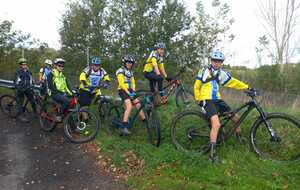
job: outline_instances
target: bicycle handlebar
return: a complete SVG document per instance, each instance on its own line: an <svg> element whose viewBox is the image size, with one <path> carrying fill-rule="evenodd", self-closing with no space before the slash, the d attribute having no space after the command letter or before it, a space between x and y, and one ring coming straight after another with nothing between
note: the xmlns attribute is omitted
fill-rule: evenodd
<svg viewBox="0 0 300 190"><path fill-rule="evenodd" d="M244 91L246 94L248 96L252 98L254 98L260 95L259 91L253 88L249 88L251 89L248 89Z"/></svg>

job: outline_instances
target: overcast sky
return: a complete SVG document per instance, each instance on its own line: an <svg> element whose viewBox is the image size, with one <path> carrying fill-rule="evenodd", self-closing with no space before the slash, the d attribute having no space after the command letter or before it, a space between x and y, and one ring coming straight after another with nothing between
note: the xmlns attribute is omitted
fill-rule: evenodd
<svg viewBox="0 0 300 190"><path fill-rule="evenodd" d="M22 0L24 1L16 0L0 0L0 21L6 19L14 21L15 28L27 33L31 33L33 37L40 39L40 40L48 43L50 47L60 48L58 29L60 25L60 20L61 16L64 11L67 0ZM232 28L232 32L237 36L232 44L221 45L224 50L234 54L234 58L229 60L231 65L246 65L252 67L256 66L255 45L256 47L258 37L264 34L264 32L258 18L257 5L255 0L227 0L227 1L231 8L231 14L234 18L235 22ZM195 7L197 0L184 0L189 11L193 14L195 14ZM204 3L209 14L209 7L212 0L203 0ZM294 39L300 39L299 36Z"/></svg>

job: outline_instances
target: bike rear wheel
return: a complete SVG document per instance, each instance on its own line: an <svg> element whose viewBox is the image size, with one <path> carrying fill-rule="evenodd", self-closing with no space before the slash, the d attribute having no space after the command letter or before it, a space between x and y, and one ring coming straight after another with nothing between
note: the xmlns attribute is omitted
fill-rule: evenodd
<svg viewBox="0 0 300 190"><path fill-rule="evenodd" d="M148 141L154 146L159 147L161 139L160 124L158 115L155 109L152 109L146 112L147 118L147 125Z"/></svg>
<svg viewBox="0 0 300 190"><path fill-rule="evenodd" d="M17 104L16 97L11 95L4 95L0 97L0 104L2 112L6 115L10 117L14 118L16 117L18 112L17 108Z"/></svg>
<svg viewBox="0 0 300 190"><path fill-rule="evenodd" d="M121 110L116 106L111 106L108 111L107 114L106 125L106 127L107 125L106 130L108 134L112 134L115 130L116 129L121 125L121 120L122 122L121 117L122 117L121 114Z"/></svg>
<svg viewBox="0 0 300 190"><path fill-rule="evenodd" d="M200 154L204 154L209 151L210 133L210 125L205 117L200 111L194 110L186 110L176 115L172 122L171 127L171 135L172 141L176 148L182 151L187 153Z"/></svg>
<svg viewBox="0 0 300 190"><path fill-rule="evenodd" d="M44 102L41 107L39 114L39 119L40 125L43 131L50 132L51 132L55 129L57 125L57 121L56 117L58 113L58 109L57 105L53 102L49 101L50 102Z"/></svg>
<svg viewBox="0 0 300 190"><path fill-rule="evenodd" d="M69 113L64 120L64 133L68 140L73 143L85 143L91 141L95 138L98 133L100 127L100 123L98 119L95 114L88 110L84 109L78 109L80 110L75 110Z"/></svg>
<svg viewBox="0 0 300 190"><path fill-rule="evenodd" d="M267 115L266 121L260 118L256 121L251 129L250 137L253 150L263 159L268 159L280 161L287 161L300 160L300 143L299 139L300 135L300 124L298 120L288 115L280 113L275 113ZM268 129L267 130L267 125L271 127L274 131L276 135L271 135Z"/></svg>

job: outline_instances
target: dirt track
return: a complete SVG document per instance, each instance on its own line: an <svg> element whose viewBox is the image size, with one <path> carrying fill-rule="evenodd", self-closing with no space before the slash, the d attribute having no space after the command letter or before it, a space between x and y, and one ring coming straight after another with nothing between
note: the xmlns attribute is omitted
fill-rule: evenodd
<svg viewBox="0 0 300 190"><path fill-rule="evenodd" d="M37 121L32 121L28 124L24 124L8 118L0 112L0 190L57 190L61 189L74 190L92 190L96 189L111 190L122 190L128 188L120 182L116 182L112 176L109 176L97 167L95 158L84 151L77 145L66 142L63 138L63 132L60 128L51 133L42 132Z"/></svg>

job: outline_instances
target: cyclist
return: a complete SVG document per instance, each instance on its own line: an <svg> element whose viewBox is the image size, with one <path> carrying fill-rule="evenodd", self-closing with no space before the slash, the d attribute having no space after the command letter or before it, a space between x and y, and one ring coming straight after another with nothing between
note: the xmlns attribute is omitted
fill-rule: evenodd
<svg viewBox="0 0 300 190"><path fill-rule="evenodd" d="M47 77L49 88L51 91L51 96L53 100L62 105L61 114L63 114L68 108L71 98L73 94L66 78L63 73L64 66L65 64L65 60L61 58L57 58L54 62L54 67L48 78Z"/></svg>
<svg viewBox="0 0 300 190"><path fill-rule="evenodd" d="M23 122L29 122L29 121L24 115L23 102L24 104L24 97L25 95L30 102L34 113L36 113L36 104L34 98L33 86L34 84L33 78L28 66L27 61L25 58L21 58L17 61L20 66L19 70L16 73L15 81L16 90L17 106L19 119Z"/></svg>
<svg viewBox="0 0 300 190"><path fill-rule="evenodd" d="M41 67L39 74L39 82L41 85L41 94L44 95L47 93L48 89L47 81L47 77L50 75L52 68L52 64L53 64L51 60L50 59L46 59L44 63L43 67Z"/></svg>
<svg viewBox="0 0 300 190"><path fill-rule="evenodd" d="M168 77L164 67L164 63L163 63L165 55L166 47L165 43L161 42L160 42L155 45L155 50L152 51L148 58L143 70L145 78L147 78L149 81L150 88L151 92L155 92L156 84L158 85L158 89L161 97L161 103L165 103L167 102L167 98L163 89L163 81L164 77L167 81L172 81L172 78Z"/></svg>
<svg viewBox="0 0 300 190"><path fill-rule="evenodd" d="M94 57L91 61L91 66L85 68L82 73L81 73L79 78L80 82L79 91L80 95L79 102L81 106L88 106L92 103L91 102L95 96L100 96L101 92L99 87L101 82L103 81L103 87L105 88L109 86L110 79L109 76L105 70L100 66L101 64L101 59L97 57Z"/></svg>
<svg viewBox="0 0 300 190"><path fill-rule="evenodd" d="M217 136L220 126L221 126L218 114L231 111L231 108L222 100L221 95L219 89L221 84L223 86L240 90L244 90L249 88L248 85L232 77L229 73L224 71L221 67L225 57L221 51L217 50L217 51L212 52L211 58L211 62L209 66L200 70L197 76L196 80L194 84L194 92L195 98L201 108L209 119L212 127L210 133L210 150L209 159L213 162L217 160L216 151ZM241 131L240 127L235 130L237 139L242 143ZM239 115L235 115L232 120L236 123L239 119Z"/></svg>
<svg viewBox="0 0 300 190"><path fill-rule="evenodd" d="M120 128L120 132L125 135L128 135L132 133L128 130L128 122L129 118L133 105L138 109L141 107L140 103L138 99L136 96L135 80L133 74L133 70L132 72L135 62L135 58L131 55L125 55L122 60L122 66L116 72L116 74L118 82L118 87L119 95L124 102L125 107L125 111L123 117L122 123L122 127ZM145 115L143 111L139 111L141 112L139 114L143 122L144 120L145 122Z"/></svg>

